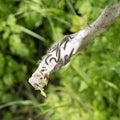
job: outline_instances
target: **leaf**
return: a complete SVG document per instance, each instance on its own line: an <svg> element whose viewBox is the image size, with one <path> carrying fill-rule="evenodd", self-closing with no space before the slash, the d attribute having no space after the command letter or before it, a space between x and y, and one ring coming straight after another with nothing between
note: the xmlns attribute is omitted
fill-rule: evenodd
<svg viewBox="0 0 120 120"><path fill-rule="evenodd" d="M30 30L22 26L19 26L22 31L38 39L41 41L45 41L45 38Z"/></svg>
<svg viewBox="0 0 120 120"><path fill-rule="evenodd" d="M21 56L25 56L29 55L29 51L25 44L21 41L20 36L17 35L17 34L15 34L11 36L10 37L9 41L10 45L10 49L12 53L17 54Z"/></svg>
<svg viewBox="0 0 120 120"><path fill-rule="evenodd" d="M40 88L40 90L41 94L45 97L47 97L45 91L44 93L44 88Z"/></svg>
<svg viewBox="0 0 120 120"><path fill-rule="evenodd" d="M118 90L118 87L114 84L106 80L102 80L104 83L113 88Z"/></svg>

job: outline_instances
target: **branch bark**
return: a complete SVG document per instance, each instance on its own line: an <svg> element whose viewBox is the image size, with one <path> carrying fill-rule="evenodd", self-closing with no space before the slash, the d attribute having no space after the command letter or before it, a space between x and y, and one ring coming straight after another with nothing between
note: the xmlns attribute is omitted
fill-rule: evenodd
<svg viewBox="0 0 120 120"><path fill-rule="evenodd" d="M116 17L120 16L120 2L117 3L117 4L109 6L106 7L98 18L91 24L82 30L79 31L73 34L68 35L64 36L64 38L59 42L51 47L48 51L39 65L39 66L36 71L32 74L32 76L29 80L29 82L36 90L41 89L46 85L47 85L49 78L49 76L51 72L59 69L70 61L71 57L88 44L98 35L99 35L104 32L108 30L108 29L115 19Z"/></svg>

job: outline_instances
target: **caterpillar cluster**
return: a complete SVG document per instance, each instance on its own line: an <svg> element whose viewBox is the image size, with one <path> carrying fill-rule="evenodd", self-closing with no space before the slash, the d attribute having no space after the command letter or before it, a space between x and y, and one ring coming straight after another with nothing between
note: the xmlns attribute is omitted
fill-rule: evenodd
<svg viewBox="0 0 120 120"><path fill-rule="evenodd" d="M56 63L56 65L55 65L53 70L57 70L58 69L62 66L66 64L70 61L71 56L73 55L74 49L75 48L71 49L71 50L69 54L68 53L64 55L64 58L62 55L63 53L61 51L62 47L65 52L68 42L71 40L71 36L70 35L66 35L60 43L58 43L53 47L49 50L47 56L45 58L45 64L48 65L50 65L47 63L51 63L53 59ZM55 55L51 54L54 52L55 52Z"/></svg>

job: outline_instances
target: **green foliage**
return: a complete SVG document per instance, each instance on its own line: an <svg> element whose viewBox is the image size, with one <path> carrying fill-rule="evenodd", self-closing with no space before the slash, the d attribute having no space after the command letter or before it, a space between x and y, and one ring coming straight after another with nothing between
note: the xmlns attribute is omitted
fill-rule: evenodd
<svg viewBox="0 0 120 120"><path fill-rule="evenodd" d="M95 20L106 5L114 3L119 0L97 0L99 1L91 0L23 0L0 0L0 118L3 120L21 120L25 119L40 120L40 119L44 120L48 119L49 120L120 120L120 81L119 83L120 76L120 61L119 63L120 55L120 44L119 40L120 38L119 29L120 19L118 18L112 26L108 32L96 38L95 41L73 58L71 62L60 70L53 73L51 80L46 90L47 92L47 98L42 97L39 92L33 90L33 88L29 85L27 81L33 72L37 67L37 60L41 59L50 45L59 40L66 34L70 34L71 32L75 32L83 28Z"/></svg>

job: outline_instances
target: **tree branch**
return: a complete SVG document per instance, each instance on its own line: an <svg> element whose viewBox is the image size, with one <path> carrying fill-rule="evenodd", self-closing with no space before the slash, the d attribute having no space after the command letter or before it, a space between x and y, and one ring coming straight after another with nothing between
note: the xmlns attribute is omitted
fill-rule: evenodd
<svg viewBox="0 0 120 120"><path fill-rule="evenodd" d="M117 17L120 15L120 2L117 3L117 4L110 6L106 7L98 18L91 24L82 30L79 31L73 34L64 36L64 37L61 41L54 45L49 49L47 53L44 57L36 71L34 72L32 76L29 80L29 82L36 90L41 89L43 89L44 86L47 85L49 78L49 76L51 72L59 69L70 61L71 57L75 54L81 49L83 48L88 44L98 35L99 35L104 32L108 30L108 29L115 19Z"/></svg>

